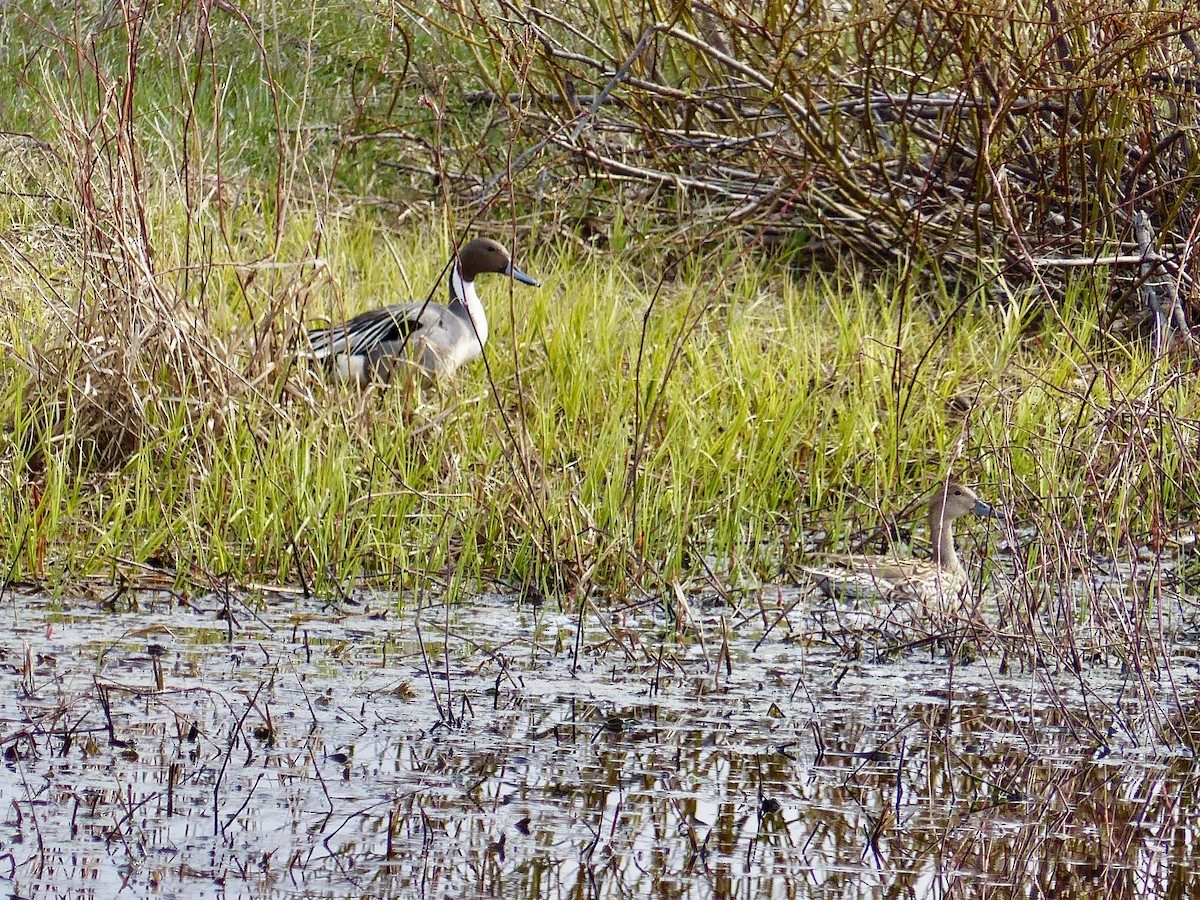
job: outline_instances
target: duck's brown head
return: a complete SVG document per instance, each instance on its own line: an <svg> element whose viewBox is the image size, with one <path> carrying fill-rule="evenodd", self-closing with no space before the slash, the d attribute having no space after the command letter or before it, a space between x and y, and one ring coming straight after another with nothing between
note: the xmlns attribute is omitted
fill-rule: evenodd
<svg viewBox="0 0 1200 900"><path fill-rule="evenodd" d="M538 286L538 282L513 264L507 250L496 241L486 238L476 238L467 243L458 254L458 264L463 282L473 282L477 275L487 273L506 274L527 285Z"/></svg>
<svg viewBox="0 0 1200 900"><path fill-rule="evenodd" d="M950 481L941 485L931 498L928 504L930 519L951 521L967 514L972 514L984 517L997 518L999 514L970 489L955 481Z"/></svg>

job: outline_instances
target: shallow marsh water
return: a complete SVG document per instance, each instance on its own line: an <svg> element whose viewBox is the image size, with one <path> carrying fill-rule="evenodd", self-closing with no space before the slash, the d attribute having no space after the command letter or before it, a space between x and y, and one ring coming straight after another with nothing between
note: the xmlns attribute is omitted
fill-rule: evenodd
<svg viewBox="0 0 1200 900"><path fill-rule="evenodd" d="M367 593L338 608L275 593L250 605L236 598L139 592L115 600L58 600L18 592L5 597L10 630L3 644L0 875L13 896L318 897L607 897L1200 896L1195 847L1200 808L1200 765L1188 748L1197 654L1184 648L1153 682L1109 666L1074 672L987 653L949 653L937 642L897 658L848 653L797 604L783 622L757 602L753 616L716 598L651 602L617 613L533 605L495 594L447 606ZM782 611L801 598L777 590L770 609Z"/></svg>

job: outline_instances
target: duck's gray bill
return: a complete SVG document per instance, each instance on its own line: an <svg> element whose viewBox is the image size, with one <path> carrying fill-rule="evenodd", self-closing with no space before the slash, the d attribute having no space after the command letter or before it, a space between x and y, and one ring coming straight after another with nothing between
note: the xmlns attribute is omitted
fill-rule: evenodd
<svg viewBox="0 0 1200 900"><path fill-rule="evenodd" d="M1000 518L1000 514L994 509L982 500L977 499L972 509L972 513L978 516L996 518Z"/></svg>
<svg viewBox="0 0 1200 900"><path fill-rule="evenodd" d="M518 281L531 286L539 287L539 282L521 270L510 262L504 274L506 274Z"/></svg>

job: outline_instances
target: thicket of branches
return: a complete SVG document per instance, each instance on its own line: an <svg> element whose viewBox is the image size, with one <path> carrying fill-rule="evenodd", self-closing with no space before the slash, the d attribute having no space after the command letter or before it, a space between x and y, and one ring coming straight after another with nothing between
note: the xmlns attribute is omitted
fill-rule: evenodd
<svg viewBox="0 0 1200 900"><path fill-rule="evenodd" d="M626 210L648 207L703 230L742 229L774 236L796 233L812 247L874 263L936 265L952 277L1000 269L1052 287L1061 282L1066 257L1075 266L1096 255L1135 255L1134 213L1146 212L1172 272L1189 274L1198 212L1191 181L1200 166L1195 139L1199 13L1184 4L1132 4L1110 0L830 2L770 0L675 3L649 1L633 12L618 0L533 5L504 2L486 9L449 0L438 11L440 62L416 67L430 81L487 85L466 101L502 103L513 140L495 143L491 173L450 172L461 196L486 199L508 168L522 191L546 200L578 199L601 185L619 185ZM393 20L420 37L433 22L428 6L397 0ZM464 46L470 51L463 68L449 79L444 61Z"/></svg>

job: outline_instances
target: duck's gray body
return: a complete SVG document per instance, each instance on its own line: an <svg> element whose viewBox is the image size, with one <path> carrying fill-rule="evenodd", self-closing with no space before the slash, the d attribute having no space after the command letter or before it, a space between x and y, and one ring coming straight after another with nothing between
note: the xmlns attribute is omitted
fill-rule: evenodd
<svg viewBox="0 0 1200 900"><path fill-rule="evenodd" d="M445 305L432 302L395 304L359 314L342 325L308 331L311 358L325 360L336 378L365 385L374 381L387 382L415 369L428 378L448 377L460 366L481 356L489 334L488 319L474 287L475 276L488 272L506 274L523 283L536 286L538 282L514 266L503 247L490 239L477 239L467 243L452 266L448 281L450 301Z"/></svg>
<svg viewBox="0 0 1200 900"><path fill-rule="evenodd" d="M365 384L373 381L388 382L396 374L416 368L425 376L447 377L460 366L479 357L487 337L486 317L476 324L464 304L455 300L446 305L432 302L395 304L360 314L339 327L317 330L309 333L314 358L326 359L337 379Z"/></svg>

